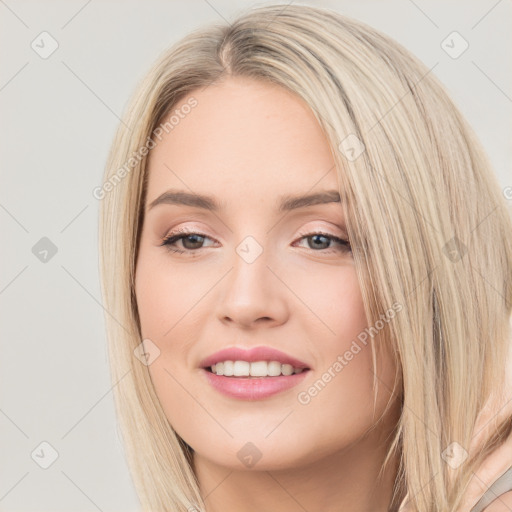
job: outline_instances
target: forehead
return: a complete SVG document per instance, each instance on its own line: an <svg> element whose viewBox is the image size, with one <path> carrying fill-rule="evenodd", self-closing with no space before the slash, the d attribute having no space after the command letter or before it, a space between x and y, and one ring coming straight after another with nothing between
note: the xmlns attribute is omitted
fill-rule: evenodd
<svg viewBox="0 0 512 512"><path fill-rule="evenodd" d="M267 198L285 194L312 191L317 183L321 189L337 188L337 177L329 145L311 109L296 95L277 85L240 77L231 77L225 81L193 92L177 104L167 118L174 116L160 140L154 139L157 144L150 152L147 199L149 203L168 188L188 189L192 192L235 198L253 198L263 202ZM195 104L194 108L181 108L187 104Z"/></svg>

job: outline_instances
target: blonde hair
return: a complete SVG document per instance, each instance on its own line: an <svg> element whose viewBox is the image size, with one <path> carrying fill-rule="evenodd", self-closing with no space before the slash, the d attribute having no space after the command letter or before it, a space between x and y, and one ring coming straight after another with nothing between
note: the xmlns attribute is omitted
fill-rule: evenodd
<svg viewBox="0 0 512 512"><path fill-rule="evenodd" d="M268 5L245 12L229 26L212 25L191 33L162 54L136 89L115 136L105 169L105 185L100 192L100 267L108 333L110 365L117 412L132 474L144 511L190 511L206 510L193 469L191 450L170 426L153 388L147 367L133 353L142 340L133 283L144 211L148 153L153 134L176 104L194 92L230 76L243 76L280 85L298 96L312 109L332 149L347 227L369 325L373 325L381 312L398 301L404 308L385 328L385 346L394 354L398 369L395 390L402 401L401 416L388 454L399 453L400 463L395 489L397 496L406 490L410 505L419 512L455 511L472 473L485 456L511 434L511 416L500 422L477 451L455 473L441 457L445 449L454 442L469 450L477 417L490 397L502 388L509 340L512 297L512 225L497 180L479 142L432 72L400 45L367 25L327 9L301 5ZM359 156L346 152L347 143L363 151ZM381 347L372 345L374 365Z"/></svg>

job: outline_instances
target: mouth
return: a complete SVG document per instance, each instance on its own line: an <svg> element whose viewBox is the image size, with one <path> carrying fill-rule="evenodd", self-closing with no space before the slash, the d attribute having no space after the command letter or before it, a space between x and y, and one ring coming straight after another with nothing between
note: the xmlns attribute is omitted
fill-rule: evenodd
<svg viewBox="0 0 512 512"><path fill-rule="evenodd" d="M226 348L211 355L200 362L201 373L207 384L216 391L230 398L245 400L262 400L290 389L304 380L312 368L304 362L288 354L269 346L259 346L248 349L234 346Z"/></svg>
<svg viewBox="0 0 512 512"><path fill-rule="evenodd" d="M310 371L308 367L301 368L275 361L258 361L250 363L246 361L224 361L201 369L207 384L217 392L231 399L250 401L263 400L284 392L296 386L306 378Z"/></svg>

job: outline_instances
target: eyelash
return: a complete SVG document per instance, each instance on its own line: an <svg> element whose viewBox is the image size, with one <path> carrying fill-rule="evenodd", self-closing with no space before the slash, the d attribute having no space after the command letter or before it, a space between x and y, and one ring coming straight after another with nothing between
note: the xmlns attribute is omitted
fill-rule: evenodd
<svg viewBox="0 0 512 512"><path fill-rule="evenodd" d="M174 243L190 235L197 235L203 238L213 239L201 233L187 230L176 230L165 237L160 245L165 247L169 251L173 253L181 253L179 254L197 252L204 247L196 249L187 249L183 250L172 247ZM328 233L319 231L316 231L311 233L300 233L300 237L299 240L317 235L320 235L325 237L340 244L341 252L351 252L351 246L348 240L340 238ZM318 251L311 249L314 252L327 252L329 255L332 251L331 247L327 249L322 249Z"/></svg>

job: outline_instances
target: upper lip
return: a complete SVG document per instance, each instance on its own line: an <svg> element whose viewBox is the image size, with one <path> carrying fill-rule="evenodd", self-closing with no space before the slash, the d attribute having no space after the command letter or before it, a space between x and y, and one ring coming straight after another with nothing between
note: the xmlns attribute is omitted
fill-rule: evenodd
<svg viewBox="0 0 512 512"><path fill-rule="evenodd" d="M238 360L251 362L264 361L277 361L283 364L289 364L296 368L310 369L310 367L305 363L283 352L268 346L261 346L250 349L245 349L237 347L230 347L214 353L204 359L200 363L200 367L207 368L217 363L229 360L234 361Z"/></svg>

